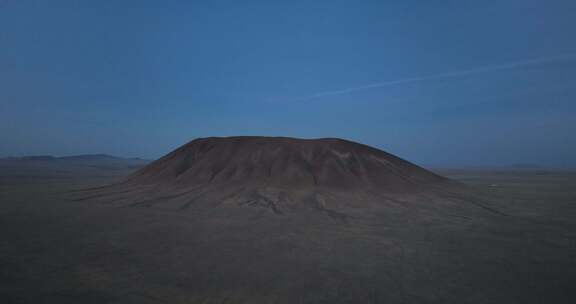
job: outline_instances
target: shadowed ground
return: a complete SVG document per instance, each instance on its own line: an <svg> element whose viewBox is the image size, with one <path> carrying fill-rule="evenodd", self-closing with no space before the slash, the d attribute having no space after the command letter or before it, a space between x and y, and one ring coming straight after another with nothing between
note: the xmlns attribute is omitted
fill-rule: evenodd
<svg viewBox="0 0 576 304"><path fill-rule="evenodd" d="M70 190L111 183L131 170L102 170L97 172L79 170L59 174L57 179L38 172L30 177L16 177L3 170L0 187L0 297L3 303L568 303L576 299L572 286L576 276L576 239L575 174L564 172L506 172L446 171L440 172L491 193L493 206L509 215L466 218L456 214L422 220L409 212L383 213L344 222L313 212L303 212L296 217L279 215L272 212L238 214L181 212L154 208L128 208L70 200Z"/></svg>

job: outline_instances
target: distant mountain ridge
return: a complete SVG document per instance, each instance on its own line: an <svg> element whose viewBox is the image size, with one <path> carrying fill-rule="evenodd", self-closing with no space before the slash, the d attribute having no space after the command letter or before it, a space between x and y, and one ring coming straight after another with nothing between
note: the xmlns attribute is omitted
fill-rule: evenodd
<svg viewBox="0 0 576 304"><path fill-rule="evenodd" d="M56 178L60 179L65 178L73 179L79 176L101 177L120 176L130 173L148 164L148 160L136 158L125 158L104 154L84 154L58 157L50 155L36 155L17 157L0 158L0 184L7 183L29 181L42 182Z"/></svg>
<svg viewBox="0 0 576 304"><path fill-rule="evenodd" d="M135 158L128 158L115 156L107 154L82 154L78 155L65 156L41 155L33 155L17 157L8 157L0 158L0 160L21 161L56 161L60 160L67 161L87 161L110 160L138 160L145 161L144 159L133 157Z"/></svg>

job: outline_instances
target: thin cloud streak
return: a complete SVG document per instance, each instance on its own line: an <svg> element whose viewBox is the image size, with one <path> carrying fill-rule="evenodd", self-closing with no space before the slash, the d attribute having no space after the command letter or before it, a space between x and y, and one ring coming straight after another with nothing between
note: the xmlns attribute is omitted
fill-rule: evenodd
<svg viewBox="0 0 576 304"><path fill-rule="evenodd" d="M498 65L489 66L472 69L451 72L436 74L425 76L401 79L363 85L344 89L330 91L326 91L290 100L294 102L301 101L307 101L317 99L328 96L334 96L347 94L359 91L363 91L373 89L405 84L415 83L423 81L450 78L456 78L489 72L515 69L537 64L546 63L562 59L570 59L576 57L576 53L570 53L561 55L537 58L523 61L514 62Z"/></svg>

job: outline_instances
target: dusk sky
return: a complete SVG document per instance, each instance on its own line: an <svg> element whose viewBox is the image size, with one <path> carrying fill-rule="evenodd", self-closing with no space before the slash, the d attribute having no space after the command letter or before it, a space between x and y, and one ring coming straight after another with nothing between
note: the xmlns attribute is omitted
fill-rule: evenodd
<svg viewBox="0 0 576 304"><path fill-rule="evenodd" d="M576 0L481 0L293 1L122 1L0 0L0 156L61 155L104 153L131 157L156 158L197 137L242 135L267 135L311 138L338 137L366 143L422 165L505 165L521 163L576 167Z"/></svg>

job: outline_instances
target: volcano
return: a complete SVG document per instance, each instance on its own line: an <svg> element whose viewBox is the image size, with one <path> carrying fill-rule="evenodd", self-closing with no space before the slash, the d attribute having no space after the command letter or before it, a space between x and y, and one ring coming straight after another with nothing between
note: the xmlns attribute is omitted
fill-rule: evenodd
<svg viewBox="0 0 576 304"><path fill-rule="evenodd" d="M363 144L337 138L303 139L280 137L239 136L235 137L212 137L195 139L129 176L119 183L86 191L81 199L96 200L121 206L146 207L180 210L235 212L257 211L280 215L285 215L303 211L319 211L334 218L345 219L360 210L385 208L389 212L407 208L419 211L441 209L448 205L450 210L485 207L462 198L462 187L454 182L386 152Z"/></svg>
<svg viewBox="0 0 576 304"><path fill-rule="evenodd" d="M479 277L498 286L510 286L494 280L493 271L486 272L485 256L509 243L486 243L487 239L503 240L498 230L507 220L467 186L438 175L378 149L354 142L335 138L303 139L280 137L244 137L216 137L195 139L118 182L73 193L83 207L107 211L105 220L93 238L105 240L100 267L112 270L114 278L122 278L122 286L134 285L136 289L154 291L153 304L164 289L173 298L167 302L198 303L460 303L471 294L478 294L481 303L486 301L486 290L477 291L478 273L489 275ZM90 240L83 241L80 251L83 257ZM142 276L150 276L150 285L140 284ZM117 215L122 217L122 223L112 221ZM128 293L123 288L118 294Z"/></svg>

